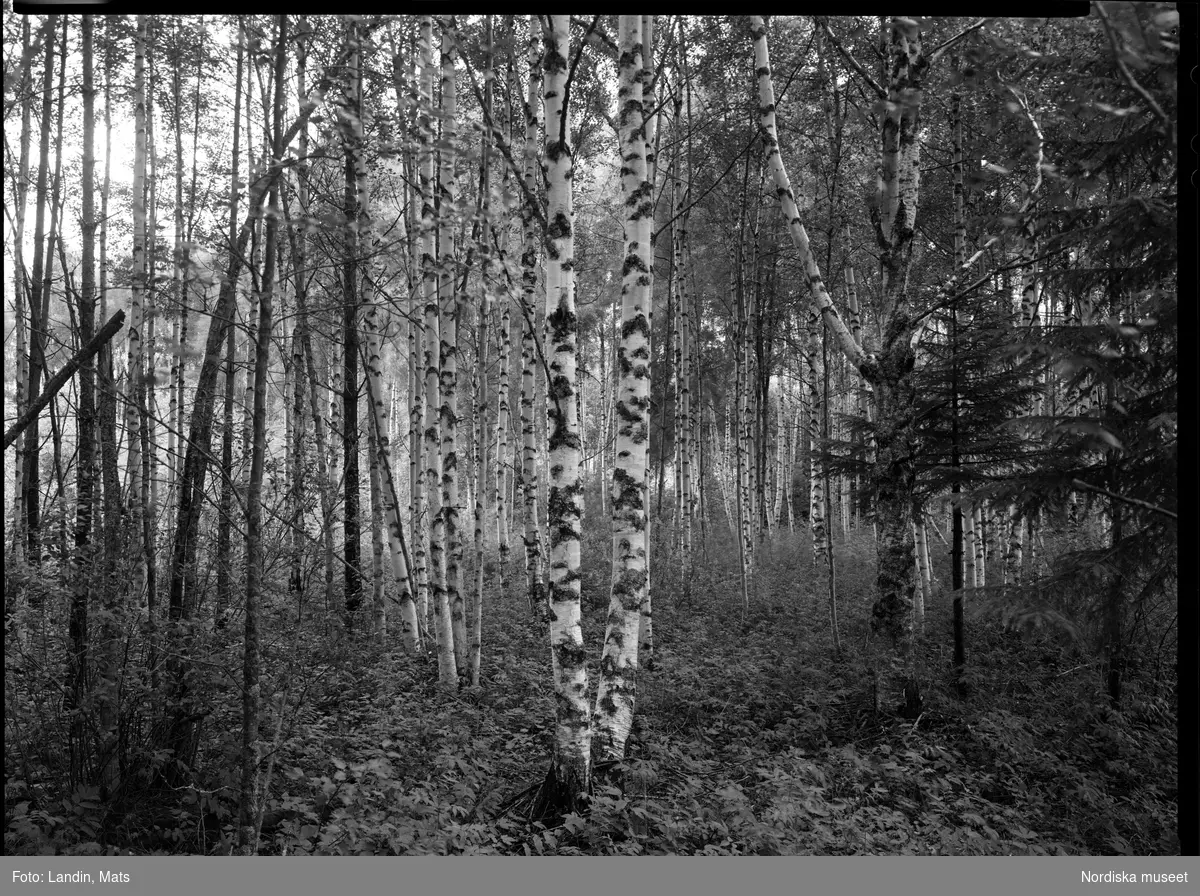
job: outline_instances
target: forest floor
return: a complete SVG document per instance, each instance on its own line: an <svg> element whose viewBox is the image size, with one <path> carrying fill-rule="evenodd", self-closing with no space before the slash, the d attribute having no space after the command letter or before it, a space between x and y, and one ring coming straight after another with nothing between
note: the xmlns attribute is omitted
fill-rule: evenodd
<svg viewBox="0 0 1200 896"><path fill-rule="evenodd" d="M1175 698L1168 686L1131 679L1121 712L1109 710L1091 653L1052 627L1014 633L986 614L968 615L969 656L965 695L952 685L950 601L944 595L928 609L920 646L925 711L915 721L873 711L865 660L874 558L868 533L837 546L841 656L834 655L825 580L813 571L809 540L785 533L760 553L757 591L743 614L731 545L710 545L708 561L699 560L687 596L681 593L677 566L662 562L655 571L655 668L639 672L635 728L624 767L597 788L587 817L571 815L552 828L522 816L548 767L554 718L546 631L530 617L520 578L485 604L481 688L448 695L437 686L435 660L371 647L364 640L264 646L275 694L265 690L263 726L268 775L261 854L1170 854L1175 847ZM201 781L180 795L143 792L139 806L102 824L105 848L160 853L228 852L236 818L240 716L233 682L227 694L213 696L214 713L198 763ZM584 635L596 672L609 593L602 541L584 547ZM234 663L239 641L230 637L228 661Z"/></svg>
<svg viewBox="0 0 1200 896"><path fill-rule="evenodd" d="M1065 635L1052 629L1011 632L986 615L972 614L966 697L952 686L949 600L936 601L927 614L922 642L925 711L916 721L872 712L863 648L867 639L872 562L859 538L838 547L842 657L834 656L824 579L813 573L809 539L785 534L759 558L758 591L744 615L733 562L700 562L686 598L669 564L655 571L655 669L639 673L636 726L622 775L593 795L590 814L549 829L521 817L522 796L543 779L550 756L553 712L545 628L531 620L519 586L486 609L482 688L448 698L436 687L433 664L392 650L368 668L336 670L282 749L267 811L282 819L263 833L266 851L329 853L680 854L1159 854L1174 851L1175 713L1170 694L1133 682L1122 713L1109 710L1097 666ZM598 558L584 569L585 641L596 672L608 597L605 564Z"/></svg>

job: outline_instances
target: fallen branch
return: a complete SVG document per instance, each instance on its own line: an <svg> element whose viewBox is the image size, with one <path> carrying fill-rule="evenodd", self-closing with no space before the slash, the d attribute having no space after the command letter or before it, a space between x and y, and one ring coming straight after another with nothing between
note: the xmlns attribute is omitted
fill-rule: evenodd
<svg viewBox="0 0 1200 896"><path fill-rule="evenodd" d="M125 316L124 310L118 310L104 326L46 385L42 393L5 433L3 447L5 451L50 402L56 394L83 364L89 361L117 332L122 326Z"/></svg>

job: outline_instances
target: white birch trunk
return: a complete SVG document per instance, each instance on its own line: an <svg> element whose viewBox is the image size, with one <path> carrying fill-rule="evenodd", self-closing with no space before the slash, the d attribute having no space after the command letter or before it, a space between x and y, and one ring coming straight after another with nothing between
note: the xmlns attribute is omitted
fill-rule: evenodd
<svg viewBox="0 0 1200 896"><path fill-rule="evenodd" d="M638 635L643 603L648 586L649 557L648 526L649 395L651 354L649 314L650 292L650 232L653 221L653 194L647 176L646 144L638 138L644 127L642 17L620 16L619 109L622 194L626 211L619 360L616 453L612 490L613 526L612 587L594 719L594 734L601 759L621 760L632 724L638 664Z"/></svg>
<svg viewBox="0 0 1200 896"><path fill-rule="evenodd" d="M978 587L976 568L976 535L975 522L977 510L973 505L963 513L964 525L964 542L963 557L964 569L963 580L966 587L974 588Z"/></svg>
<svg viewBox="0 0 1200 896"><path fill-rule="evenodd" d="M558 788L574 804L590 787L591 728L587 700L587 670L581 629L580 566L582 494L577 388L577 322L575 304L571 133L564 100L569 56L569 16L550 15L542 61L545 132L545 172L548 188L547 219L549 223L546 265L546 312L547 316L549 493L548 497L550 634L552 669L557 710L553 774Z"/></svg>
<svg viewBox="0 0 1200 896"><path fill-rule="evenodd" d="M456 26L444 22L441 51L441 114L439 214L439 242L440 362L442 481L442 511L445 539L445 591L457 673L465 676L468 665L468 645L462 575L464 544L460 518L460 506L457 391L458 387L458 324L460 316L460 298L456 291L457 264L452 227L457 188L455 169L456 155L457 108L455 58L458 52Z"/></svg>
<svg viewBox="0 0 1200 896"><path fill-rule="evenodd" d="M522 296L522 370L520 399L521 445L521 478L525 513L524 538L528 599L532 615L544 615L548 613L544 566L545 552L539 520L537 424L535 415L538 353L537 302L538 239L534 214L525 201L522 205ZM525 109L524 182L531 196L537 196L539 173L537 143L541 55L539 49L537 16L531 16L527 56L529 68L528 96Z"/></svg>
<svg viewBox="0 0 1200 896"><path fill-rule="evenodd" d="M975 503L972 508L972 528L974 535L974 550L975 560L974 564L975 580L975 587L981 588L986 586L985 559L984 514L980 503Z"/></svg>
<svg viewBox="0 0 1200 896"><path fill-rule="evenodd" d="M429 537L428 572L430 599L434 616L438 659L439 681L444 687L457 688L458 675L447 587L446 526L444 510L443 475L442 399L440 381L443 359L441 353L445 338L441 331L439 300L439 272L443 259L435 259L435 227L449 238L449 229L442 220L451 213L439 196L436 214L434 210L433 147L433 125L430 117L421 124L431 141L429 154L422 159L429 186L423 215L429 222L423 234L425 344L424 349L425 379L425 450ZM432 18L424 15L420 23L424 81L432 99L434 68L432 56Z"/></svg>

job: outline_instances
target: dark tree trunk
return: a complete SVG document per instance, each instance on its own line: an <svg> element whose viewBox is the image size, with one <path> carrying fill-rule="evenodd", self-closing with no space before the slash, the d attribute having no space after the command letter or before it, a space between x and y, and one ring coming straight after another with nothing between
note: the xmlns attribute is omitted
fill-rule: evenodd
<svg viewBox="0 0 1200 896"><path fill-rule="evenodd" d="M344 127L344 210L346 218L345 244L342 268L343 282L343 349L342 356L343 384L342 401L343 405L344 517L343 522L344 544L344 602L348 624L352 624L353 616L362 603L360 493L358 405L359 392L358 381L359 350L357 280L358 274L358 243L356 226L359 208L357 190L356 157L363 149L355 138L353 126L348 122ZM348 117L360 115L356 83L347 86L346 111Z"/></svg>
<svg viewBox="0 0 1200 896"><path fill-rule="evenodd" d="M267 434L267 383L271 338L279 215L269 215L266 225L263 274L258 302L259 320L255 358L252 453L247 493L246 587L242 694L243 700L242 758L238 843L244 852L251 853L257 850L255 827L258 814L258 751L260 657L258 627L259 605L263 573L262 518L262 490ZM284 90L284 67L286 59L287 16L279 15L276 45L272 115L272 159L282 156L280 140ZM269 207L278 208L280 194L278 177L271 180Z"/></svg>
<svg viewBox="0 0 1200 896"><path fill-rule="evenodd" d="M43 280L46 256L50 254L44 247L45 235L45 217L49 172L49 150L53 105L52 85L53 79L55 34L58 16L47 16L43 32L45 50L42 89L43 96L37 180L35 191L36 202L34 240L34 255L30 280L29 321L29 376L27 386L27 400L31 403L38 393L43 369L45 343L43 305L45 301ZM35 422L25 431L24 465L21 490L28 561L35 564L40 563L40 523L39 428Z"/></svg>
<svg viewBox="0 0 1200 896"><path fill-rule="evenodd" d="M1110 503L1111 529L1110 547L1113 557L1113 572L1104 603L1104 667L1106 687L1111 706L1115 709L1120 709L1124 663L1123 627L1124 579L1119 553L1124 527L1124 510L1120 501L1113 499Z"/></svg>

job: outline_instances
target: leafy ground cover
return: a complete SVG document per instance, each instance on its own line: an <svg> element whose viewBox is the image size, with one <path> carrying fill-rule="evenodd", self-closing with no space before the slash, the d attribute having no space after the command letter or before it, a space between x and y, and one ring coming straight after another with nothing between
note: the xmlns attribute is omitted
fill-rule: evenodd
<svg viewBox="0 0 1200 896"><path fill-rule="evenodd" d="M872 711L862 653L868 637L871 547L861 531L838 547L842 655L834 656L824 579L812 569L808 541L785 533L762 556L750 612L743 613L728 545L713 544L684 597L669 557L656 568L656 667L639 675L638 720L625 763L600 775L587 817L570 815L553 827L525 817L531 794L547 770L553 715L546 636L516 587L487 603L482 688L449 696L437 688L434 661L350 639L278 641L266 650L275 690L264 726L264 766L269 768L260 852L280 854L1159 854L1177 851L1174 832L1175 714L1173 691L1147 676L1131 681L1123 711L1109 710L1095 666L1083 644L1053 625L1014 632L994 614L972 613L966 691L951 686L949 599L930 606L921 641L926 711L915 721ZM9 767L6 852L227 853L235 822L239 723L235 690L215 694L197 781L172 790L149 776L119 806L101 801L93 788L60 795L33 773ZM590 655L598 660L607 597L600 539L585 552L585 635ZM232 665L239 645L232 636L226 648Z"/></svg>

